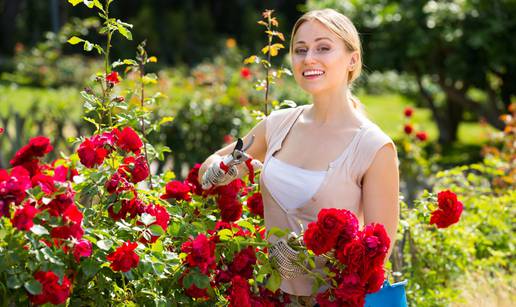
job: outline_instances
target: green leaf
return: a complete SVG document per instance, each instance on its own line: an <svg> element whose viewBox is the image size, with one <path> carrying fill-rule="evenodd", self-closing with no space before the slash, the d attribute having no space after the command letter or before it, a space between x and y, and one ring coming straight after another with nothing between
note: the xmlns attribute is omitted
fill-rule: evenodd
<svg viewBox="0 0 516 307"><path fill-rule="evenodd" d="M48 230L44 227L40 225L33 225L30 230L35 234L40 236L43 235L47 235L49 234Z"/></svg>
<svg viewBox="0 0 516 307"><path fill-rule="evenodd" d="M277 227L271 227L267 233L267 238L269 238L274 235L275 236L279 238L283 237L284 236L289 232L288 229L281 229Z"/></svg>
<svg viewBox="0 0 516 307"><path fill-rule="evenodd" d="M120 33L121 34L129 40L132 40L132 33L125 27L119 23L117 21L117 28Z"/></svg>
<svg viewBox="0 0 516 307"><path fill-rule="evenodd" d="M14 275L7 278L7 287L11 289L17 289L21 287L23 283L22 282L17 275Z"/></svg>
<svg viewBox="0 0 516 307"><path fill-rule="evenodd" d="M104 11L103 7L99 0L93 0L94 5L102 11Z"/></svg>
<svg viewBox="0 0 516 307"><path fill-rule="evenodd" d="M83 0L83 2L87 7L91 9L92 7L93 9L94 4L93 0Z"/></svg>
<svg viewBox="0 0 516 307"><path fill-rule="evenodd" d="M209 277L203 274L194 274L193 283L194 281L195 286L201 289L205 289L209 287L210 283Z"/></svg>
<svg viewBox="0 0 516 307"><path fill-rule="evenodd" d="M84 41L83 49L86 51L90 51L93 50L94 44L92 44L92 43L88 41Z"/></svg>
<svg viewBox="0 0 516 307"><path fill-rule="evenodd" d="M166 123L171 122L175 119L174 118L173 116L165 116L167 117L163 117L160 121L159 124L160 126Z"/></svg>
<svg viewBox="0 0 516 307"><path fill-rule="evenodd" d="M188 274L183 278L183 285L185 289L189 289L194 282L194 273L192 272Z"/></svg>
<svg viewBox="0 0 516 307"><path fill-rule="evenodd" d="M81 267L86 277L89 278L93 276L99 271L100 267L98 263L93 259L91 258L87 258L89 259L83 260L81 262Z"/></svg>
<svg viewBox="0 0 516 307"><path fill-rule="evenodd" d="M113 241L108 239L104 239L106 240L101 240L96 243L97 246L101 249L107 251L112 247L113 243Z"/></svg>
<svg viewBox="0 0 516 307"><path fill-rule="evenodd" d="M37 295L41 293L42 289L42 284L38 281L34 279L31 280L26 282L25 282L24 286L27 291L31 294L33 295Z"/></svg>
<svg viewBox="0 0 516 307"><path fill-rule="evenodd" d="M255 231L255 227L249 222L245 220L242 220L237 223L238 225L247 229L251 231L251 233L254 233Z"/></svg>
<svg viewBox="0 0 516 307"><path fill-rule="evenodd" d="M147 213L143 213L140 220L145 226L148 226L156 221L156 217L152 215Z"/></svg>
<svg viewBox="0 0 516 307"><path fill-rule="evenodd" d="M218 235L222 241L226 241L232 238L233 236L233 232L231 230L227 229L220 229L222 230L218 231Z"/></svg>
<svg viewBox="0 0 516 307"><path fill-rule="evenodd" d="M76 5L83 2L83 0L68 0L69 4L70 2L73 6L77 6Z"/></svg>
<svg viewBox="0 0 516 307"><path fill-rule="evenodd" d="M156 84L157 82L157 75L153 73L150 73L143 76L142 81L145 84Z"/></svg>
<svg viewBox="0 0 516 307"><path fill-rule="evenodd" d="M281 281L281 277L279 273L275 270L272 270L272 272L266 284L266 288L273 292L274 292L280 287Z"/></svg>
<svg viewBox="0 0 516 307"><path fill-rule="evenodd" d="M149 230L151 231L152 235L156 236L160 236L164 234L165 232L161 226L156 224L149 226Z"/></svg>
<svg viewBox="0 0 516 307"><path fill-rule="evenodd" d="M84 41L84 40L76 36L72 36L67 42L73 45L77 44Z"/></svg>
<svg viewBox="0 0 516 307"><path fill-rule="evenodd" d="M244 60L244 64L260 63L258 62L260 62L260 58L255 55L253 55L249 57Z"/></svg>

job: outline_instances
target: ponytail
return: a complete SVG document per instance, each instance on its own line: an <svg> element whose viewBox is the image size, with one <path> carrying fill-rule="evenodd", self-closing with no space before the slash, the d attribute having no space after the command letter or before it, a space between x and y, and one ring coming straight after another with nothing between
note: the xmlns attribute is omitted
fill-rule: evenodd
<svg viewBox="0 0 516 307"><path fill-rule="evenodd" d="M359 113L365 117L367 117L367 113L366 112L365 107L358 98L354 95L352 93L350 88L348 88L347 93L347 95L351 103L353 108L357 110Z"/></svg>

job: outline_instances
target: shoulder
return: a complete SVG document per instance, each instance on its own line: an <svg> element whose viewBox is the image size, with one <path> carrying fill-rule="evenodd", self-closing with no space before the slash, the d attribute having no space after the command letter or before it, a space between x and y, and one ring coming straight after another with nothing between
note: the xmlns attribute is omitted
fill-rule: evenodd
<svg viewBox="0 0 516 307"><path fill-rule="evenodd" d="M397 157L397 150L394 141L382 129L372 122L368 122L365 126L365 130L362 136L355 155L353 158L353 170L352 172L357 183L361 185L361 182L365 174L371 170L383 167L389 167L393 165L397 166L398 162Z"/></svg>
<svg viewBox="0 0 516 307"><path fill-rule="evenodd" d="M290 122L294 121L297 117L302 111L305 106L296 106L298 107L276 110L274 111L266 117L265 122L267 139L270 139L271 136L277 134L277 132L288 126Z"/></svg>
<svg viewBox="0 0 516 307"><path fill-rule="evenodd" d="M273 121L284 120L290 117L294 116L303 110L304 107L305 108L304 104L296 107L290 108L281 109L273 111L267 116L267 120L269 121Z"/></svg>
<svg viewBox="0 0 516 307"><path fill-rule="evenodd" d="M384 132L380 127L372 122L370 121L365 124L366 128L365 134L361 142L367 147L378 150L384 145L389 143L393 145L395 150L395 144L391 137Z"/></svg>

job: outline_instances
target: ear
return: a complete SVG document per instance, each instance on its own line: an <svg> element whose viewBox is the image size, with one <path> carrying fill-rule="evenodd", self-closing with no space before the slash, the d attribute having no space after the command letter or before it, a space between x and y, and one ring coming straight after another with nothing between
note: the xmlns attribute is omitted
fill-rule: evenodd
<svg viewBox="0 0 516 307"><path fill-rule="evenodd" d="M356 69L358 64L359 55L356 51L352 53L351 56L350 62L348 68L349 66L349 70L352 71Z"/></svg>

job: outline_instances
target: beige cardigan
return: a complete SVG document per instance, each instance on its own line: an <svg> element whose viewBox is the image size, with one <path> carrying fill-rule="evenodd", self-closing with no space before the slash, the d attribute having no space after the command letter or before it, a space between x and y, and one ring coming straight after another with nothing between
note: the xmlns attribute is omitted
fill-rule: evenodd
<svg viewBox="0 0 516 307"><path fill-rule="evenodd" d="M318 190L310 200L299 208L293 209L286 209L270 194L267 188L267 179L263 171L260 180L260 185L263 197L265 225L267 229L272 227L287 228L299 235L307 227L308 223L316 220L318 212L323 208L337 208L348 209L356 214L360 222L360 227L363 227L363 212L361 204L361 183L363 176L371 164L377 151L385 144L394 142L380 128L369 120L365 119L364 123L355 134L348 146L336 160L329 165L327 174ZM267 151L265 156L263 169L266 168L271 156L281 148L283 141L306 106L299 107L272 112L266 119L266 133ZM289 280L282 280L281 289L285 292L293 295L304 296L312 295L312 279L306 275ZM323 260L319 258L318 268L324 264ZM277 238L271 237L270 241L274 242Z"/></svg>

